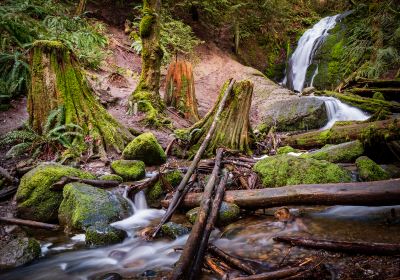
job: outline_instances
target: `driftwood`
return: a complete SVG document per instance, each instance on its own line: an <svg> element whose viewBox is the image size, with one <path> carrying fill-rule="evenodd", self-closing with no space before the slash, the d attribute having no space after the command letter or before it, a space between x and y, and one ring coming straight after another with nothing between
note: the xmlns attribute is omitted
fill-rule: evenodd
<svg viewBox="0 0 400 280"><path fill-rule="evenodd" d="M208 255L206 255L205 258L205 265L206 263L208 267L222 279L226 278L227 275L225 271Z"/></svg>
<svg viewBox="0 0 400 280"><path fill-rule="evenodd" d="M327 144L338 144L358 139L364 141L370 142L371 139L367 137L372 137L375 142L378 138L385 142L400 138L400 120L396 119L387 120L365 123L359 123L342 126L333 126L330 130L322 131L315 131L289 136L283 140L283 145L289 145L296 148L307 149L318 147L321 147Z"/></svg>
<svg viewBox="0 0 400 280"><path fill-rule="evenodd" d="M271 188L248 190L244 190L226 191L224 199L225 201L237 204L240 208L251 209L256 209L290 205L356 205L373 206L396 205L400 204L400 179L395 179L391 180L370 182L344 183L328 184L298 185L275 188ZM202 198L202 193L188 193L183 201L182 206L186 208L193 208L199 206Z"/></svg>
<svg viewBox="0 0 400 280"><path fill-rule="evenodd" d="M120 181L104 180L100 180L84 179L77 177L67 176L63 176L59 181L55 183L51 186L51 190L57 191L61 191L66 184L73 182L78 182L88 184L95 187L104 188L111 188L120 185Z"/></svg>
<svg viewBox="0 0 400 280"><path fill-rule="evenodd" d="M189 168L176 190L165 214L162 218L160 222L154 230L153 237L155 237L161 228L161 226L169 220L181 201L183 193L187 191L187 184L192 175L196 168L209 143L212 138L214 133L221 114L225 105L227 99L234 85L235 81L232 79L221 100L220 104L210 128L203 142L197 152Z"/></svg>
<svg viewBox="0 0 400 280"><path fill-rule="evenodd" d="M0 221L2 222L19 225L31 227L44 229L51 230L59 230L60 228L60 226L58 225L45 223L29 220L20 219L16 218L6 217L0 217Z"/></svg>
<svg viewBox="0 0 400 280"><path fill-rule="evenodd" d="M178 262L175 267L172 279L176 280L183 279L189 279L190 273L189 269L193 266L197 255L197 251L199 247L202 242L202 239L207 222L211 205L212 200L212 195L214 191L215 184L219 174L223 153L223 149L218 149L215 161L215 166L206 186L205 186L200 208L198 212L196 221L192 229L183 251Z"/></svg>
<svg viewBox="0 0 400 280"><path fill-rule="evenodd" d="M337 241L318 239L298 237L281 236L277 236L273 240L280 242L288 243L295 246L299 246L307 248L328 250L330 251L351 253L356 254L379 255L400 255L400 244L380 243L357 242Z"/></svg>
<svg viewBox="0 0 400 280"><path fill-rule="evenodd" d="M297 267L293 268L286 268L274 271L248 276L232 278L231 280L270 280L281 279L293 276L307 269L305 268L307 267Z"/></svg>
<svg viewBox="0 0 400 280"><path fill-rule="evenodd" d="M9 188L6 189L1 191L0 194L0 201L2 201L7 199L11 197L12 196L17 192L18 188L16 185L15 187Z"/></svg>
<svg viewBox="0 0 400 280"><path fill-rule="evenodd" d="M156 184L160 177L160 171L153 176L154 177L149 178L136 182L131 185L128 185L128 188L127 193L128 197L132 197L137 193L152 186Z"/></svg>

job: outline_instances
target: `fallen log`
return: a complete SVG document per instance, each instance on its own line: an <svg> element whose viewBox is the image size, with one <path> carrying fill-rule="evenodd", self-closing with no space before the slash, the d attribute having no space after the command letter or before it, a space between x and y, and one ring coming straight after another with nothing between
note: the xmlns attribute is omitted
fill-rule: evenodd
<svg viewBox="0 0 400 280"><path fill-rule="evenodd" d="M215 273L222 279L227 276L227 274L212 258L208 255L206 256L205 257L205 262L210 269Z"/></svg>
<svg viewBox="0 0 400 280"><path fill-rule="evenodd" d="M31 227L44 229L49 230L53 230L53 231L61 229L59 225L45 223L29 220L20 219L16 218L8 217L0 217L0 221L6 223L19 225Z"/></svg>
<svg viewBox="0 0 400 280"><path fill-rule="evenodd" d="M67 176L63 176L59 181L55 183L51 186L51 190L58 191L59 191L63 190L64 186L69 183L74 182L78 182L88 184L95 187L104 188L112 188L117 186L120 185L120 181L104 180L100 180L84 179L77 177Z"/></svg>
<svg viewBox="0 0 400 280"><path fill-rule="evenodd" d="M281 279L293 276L307 269L305 268L307 267L295 267L293 268L286 268L274 271L248 276L238 277L230 279L232 280L270 280Z"/></svg>
<svg viewBox="0 0 400 280"><path fill-rule="evenodd" d="M380 243L357 242L337 241L318 239L298 237L278 236L274 237L274 241L288 243L294 246L298 246L307 248L328 250L329 251L341 252L357 254L378 255L400 255L400 244Z"/></svg>
<svg viewBox="0 0 400 280"><path fill-rule="evenodd" d="M223 153L223 149L217 149L217 153L214 167L213 171L209 178L207 185L205 186L203 196L201 200L200 208L198 212L196 221L192 229L179 260L176 265L171 279L175 280L184 279L189 279L190 273L190 269L194 264L197 254L197 252L202 241L202 237L206 226L209 214L211 204L212 200L212 195L214 191L215 184L219 174Z"/></svg>
<svg viewBox="0 0 400 280"><path fill-rule="evenodd" d="M365 182L326 184L302 185L297 185L275 188L227 191L224 197L224 201L237 204L240 208L255 209L275 207L289 205L354 205L373 206L396 205L400 205L400 179L394 179L385 181ZM186 208L193 208L199 206L202 197L202 193L188 193L182 202L182 206Z"/></svg>
<svg viewBox="0 0 400 280"><path fill-rule="evenodd" d="M400 87L400 80L379 80L371 79L359 78L355 80L348 84L348 86L343 88L354 87L366 87L364 86L379 88L387 88Z"/></svg>
<svg viewBox="0 0 400 280"><path fill-rule="evenodd" d="M387 120L363 123L359 123L341 126L333 126L331 129L323 131L314 131L290 136L283 139L283 145L288 145L297 148L304 149L308 149L317 147L321 147L327 144L338 144L354 140L359 140L372 146L381 142L386 142L400 138L400 119L389 119Z"/></svg>
<svg viewBox="0 0 400 280"><path fill-rule="evenodd" d="M187 193L187 184L207 148L209 143L214 135L219 119L229 95L233 88L235 81L232 79L223 95L217 111L215 114L213 121L204 140L201 145L197 151L195 156L188 170L185 175L181 181L174 194L170 204L166 212L162 218L160 222L155 229L152 236L155 237L161 228L163 224L167 222L171 217L174 212L179 205L182 199L183 194Z"/></svg>

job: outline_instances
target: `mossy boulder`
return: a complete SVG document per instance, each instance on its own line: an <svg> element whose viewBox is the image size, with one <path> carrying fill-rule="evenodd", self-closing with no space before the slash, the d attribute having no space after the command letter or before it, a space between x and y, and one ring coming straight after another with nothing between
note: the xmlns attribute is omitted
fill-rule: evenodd
<svg viewBox="0 0 400 280"><path fill-rule="evenodd" d="M303 155L303 157L309 157L320 160L326 160L330 162L336 163L340 162L345 163L352 162L359 157L364 154L364 148L362 143L358 140L344 143L336 145L327 145L319 150Z"/></svg>
<svg viewBox="0 0 400 280"><path fill-rule="evenodd" d="M58 209L62 200L62 193L58 191L54 191L50 190L50 187L64 176L71 176L89 179L94 179L95 177L91 174L72 167L71 167L53 163L49 164L42 164L28 172L22 178L16 195L17 205L17 215L21 218L44 222L53 222L57 221L58 213Z"/></svg>
<svg viewBox="0 0 400 280"><path fill-rule="evenodd" d="M123 182L123 178L120 176L116 174L105 174L101 176L100 175L99 180L112 181L117 181L122 183Z"/></svg>
<svg viewBox="0 0 400 280"><path fill-rule="evenodd" d="M286 153L294 152L294 153L298 152L298 150L290 146L282 146L284 147L279 147L277 150L277 154L288 154Z"/></svg>
<svg viewBox="0 0 400 280"><path fill-rule="evenodd" d="M139 160L143 161L147 165L158 165L162 164L166 162L166 155L164 151L153 134L149 132L142 134L138 136L126 146L122 154L124 159L131 160Z"/></svg>
<svg viewBox="0 0 400 280"><path fill-rule="evenodd" d="M330 183L351 182L351 177L348 171L333 163L321 160L317 160L312 158L301 158L288 155L278 155L266 158L257 162L253 168L260 176L264 187L279 187L288 185L307 184Z"/></svg>
<svg viewBox="0 0 400 280"><path fill-rule="evenodd" d="M189 229L183 225L172 222L168 222L168 223L162 225L161 229L164 235L165 235L173 239L175 239L181 236L189 233Z"/></svg>
<svg viewBox="0 0 400 280"><path fill-rule="evenodd" d="M389 174L381 167L371 159L365 156L364 156L357 158L356 163L356 165L359 173L359 177L361 181L372 181L385 180L390 178Z"/></svg>
<svg viewBox="0 0 400 280"><path fill-rule="evenodd" d="M230 203L223 201L221 204L218 214L217 223L219 225L225 225L230 223L233 222L239 218L240 213L240 209L236 204ZM200 207L197 207L190 210L186 213L186 216L191 223L194 224L196 220L198 211L199 211Z"/></svg>
<svg viewBox="0 0 400 280"><path fill-rule="evenodd" d="M59 218L60 224L65 225L68 230L84 230L86 233L86 242L95 245L101 245L115 243L121 241L124 237L124 233L109 226L110 223L121 220L129 215L129 206L127 201L121 196L102 189L93 187L89 185L80 183L70 183L65 186L63 192L63 200L59 209Z"/></svg>
<svg viewBox="0 0 400 280"><path fill-rule="evenodd" d="M168 173L164 175L163 174L163 179L159 179L155 185L149 188L146 194L146 196L150 203L160 198L165 193L162 183L169 184L169 185L174 188L179 185L183 177L181 172L179 170L175 170L173 171Z"/></svg>
<svg viewBox="0 0 400 280"><path fill-rule="evenodd" d="M111 168L117 175L121 176L124 180L128 180L133 181L139 180L145 177L145 165L143 161L135 160L117 160L111 163Z"/></svg>

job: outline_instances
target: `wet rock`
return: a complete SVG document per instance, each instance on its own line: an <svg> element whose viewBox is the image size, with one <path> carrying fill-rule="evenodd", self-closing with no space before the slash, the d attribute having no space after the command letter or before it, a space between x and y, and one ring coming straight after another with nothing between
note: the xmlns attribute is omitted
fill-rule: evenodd
<svg viewBox="0 0 400 280"><path fill-rule="evenodd" d="M169 237L173 239L175 239L181 236L189 233L189 229L183 225L172 222L167 222L169 223L163 224L161 229L164 234Z"/></svg>
<svg viewBox="0 0 400 280"><path fill-rule="evenodd" d="M166 162L166 156L164 151L153 134L149 132L142 134L138 136L126 146L122 154L124 159L133 160L139 160L143 161L147 165L158 165L162 164Z"/></svg>
<svg viewBox="0 0 400 280"><path fill-rule="evenodd" d="M50 187L64 176L71 176L90 179L96 178L91 174L68 166L64 166L59 164L52 163L50 164L42 164L30 171L22 177L16 196L17 204L17 216L26 219L44 222L53 222L57 220L58 213L58 209L61 203L63 197L61 192L54 191L50 190Z"/></svg>
<svg viewBox="0 0 400 280"><path fill-rule="evenodd" d="M117 181L122 183L123 182L123 178L120 176L116 174L106 174L99 177L100 180L113 181Z"/></svg>
<svg viewBox="0 0 400 280"><path fill-rule="evenodd" d="M143 161L133 160L117 160L111 163L111 168L116 174L120 176L125 180L130 181L134 181L142 179L145 177L145 165Z"/></svg>
<svg viewBox="0 0 400 280"><path fill-rule="evenodd" d="M320 160L326 160L330 162L337 163L342 162L340 163L345 163L352 162L359 157L364 154L364 148L362 143L358 140L350 142L335 145L327 145L319 150L303 155L303 157L309 157Z"/></svg>
<svg viewBox="0 0 400 280"><path fill-rule="evenodd" d="M223 201L219 210L217 221L217 224L221 225L225 225L230 223L238 219L240 214L240 209L237 205L232 203L228 203ZM194 224L196 220L198 211L201 207L196 207L196 208L189 210L186 214L186 216L192 224Z"/></svg>
<svg viewBox="0 0 400 280"><path fill-rule="evenodd" d="M65 186L63 192L63 200L59 209L59 218L60 224L65 225L70 230L84 230L86 233L86 243L93 245L101 245L110 244L122 241L125 235L122 231L113 228L108 224L121 220L129 215L129 206L126 200L119 195L81 183L70 183Z"/></svg>
<svg viewBox="0 0 400 280"><path fill-rule="evenodd" d="M264 112L266 112L262 119L262 124L259 128L261 132L268 131L272 126L276 126L277 131L291 131L315 129L323 127L328 122L326 110L324 101L314 97L296 97L291 99L272 103L268 106Z"/></svg>
<svg viewBox="0 0 400 280"><path fill-rule="evenodd" d="M364 156L357 158L356 163L356 165L359 173L359 177L361 181L372 181L385 180L390 178L389 174L381 167L379 165L369 158L365 156Z"/></svg>
<svg viewBox="0 0 400 280"><path fill-rule="evenodd" d="M41 252L40 245L34 238L30 238L25 235L22 231L17 234L13 234L4 238L0 239L0 269L7 269L14 268L21 265L26 264L38 258L39 258Z"/></svg>
<svg viewBox="0 0 400 280"><path fill-rule="evenodd" d="M304 88L302 92L303 97L304 96L308 96L314 94L316 90L314 87L306 87L308 88Z"/></svg>
<svg viewBox="0 0 400 280"><path fill-rule="evenodd" d="M266 158L256 163L253 169L260 175L264 187L277 187L289 185L306 184L314 184L330 183L349 182L351 181L350 172L335 164L325 161L308 158L301 158L288 155L278 155Z"/></svg>

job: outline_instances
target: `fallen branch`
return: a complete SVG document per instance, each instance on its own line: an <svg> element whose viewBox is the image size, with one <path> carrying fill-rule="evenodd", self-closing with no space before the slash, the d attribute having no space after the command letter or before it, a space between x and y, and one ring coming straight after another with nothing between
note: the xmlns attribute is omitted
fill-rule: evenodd
<svg viewBox="0 0 400 280"><path fill-rule="evenodd" d="M132 197L137 193L143 190L153 186L155 184L156 184L160 177L160 173L158 171L153 177L149 178L136 182L131 185L128 185L128 188L127 193L128 197Z"/></svg>
<svg viewBox="0 0 400 280"><path fill-rule="evenodd" d="M307 268L305 267L297 267L293 268L287 268L274 271L268 272L263 273L250 276L238 277L230 279L232 280L271 280L280 279L293 276L300 272L305 270Z"/></svg>
<svg viewBox="0 0 400 280"><path fill-rule="evenodd" d="M244 190L226 191L224 198L225 201L237 204L241 208L254 209L266 208L289 205L351 205L374 206L396 205L400 204L400 179L392 179L383 181L325 184L303 185L298 185L275 188L271 188L248 190ZM202 198L202 193L188 193L183 200L182 206L186 208L193 208L199 206Z"/></svg>
<svg viewBox="0 0 400 280"><path fill-rule="evenodd" d="M275 241L280 242L288 243L295 246L299 246L307 248L328 250L330 251L350 253L356 254L379 255L400 255L400 244L380 243L355 242L339 241L335 241L319 239L308 238L298 237L278 236L274 238Z"/></svg>
<svg viewBox="0 0 400 280"><path fill-rule="evenodd" d="M101 180L83 179L78 177L64 176L59 181L55 183L51 186L51 190L57 191L61 191L65 185L72 182L76 182L88 184L95 187L104 188L111 188L120 185L120 181L105 180Z"/></svg>
<svg viewBox="0 0 400 280"><path fill-rule="evenodd" d="M18 188L16 185L15 187L9 188L1 191L0 194L0 201L1 201L5 200L9 198L15 194L17 192Z"/></svg>
<svg viewBox="0 0 400 280"><path fill-rule="evenodd" d="M16 178L10 175L10 173L5 169L0 166L0 176L4 178L5 180L11 184L18 184L19 180Z"/></svg>
<svg viewBox="0 0 400 280"><path fill-rule="evenodd" d="M222 279L227 275L225 271L220 267L218 265L209 255L206 255L205 258L205 262L210 269L215 273Z"/></svg>
<svg viewBox="0 0 400 280"><path fill-rule="evenodd" d="M30 220L27 220L9 217L0 217L0 221L6 223L19 225L31 227L44 229L51 230L59 230L60 228L60 226L59 225L51 224L44 223Z"/></svg>
<svg viewBox="0 0 400 280"><path fill-rule="evenodd" d="M185 189L188 182L196 168L196 167L205 151L214 133L221 114L225 105L227 99L232 89L234 84L233 78L230 82L228 87L223 96L210 128L203 142L197 152L189 168L176 190L169 206L165 214L162 218L160 222L154 230L153 237L155 237L161 228L161 226L169 220L181 201L181 197Z"/></svg>

